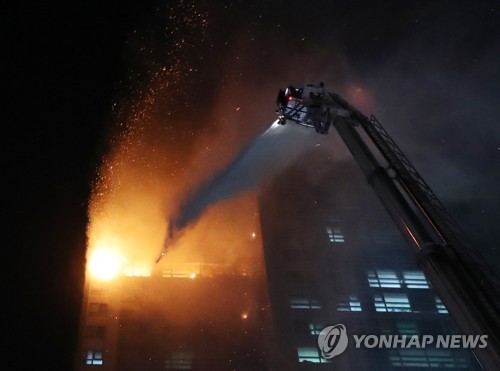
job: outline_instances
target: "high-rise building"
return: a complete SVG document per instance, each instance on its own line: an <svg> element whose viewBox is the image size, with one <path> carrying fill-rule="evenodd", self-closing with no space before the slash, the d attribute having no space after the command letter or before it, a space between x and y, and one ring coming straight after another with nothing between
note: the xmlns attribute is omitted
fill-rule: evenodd
<svg viewBox="0 0 500 371"><path fill-rule="evenodd" d="M425 348L391 349L362 347L357 349L351 340L345 352L330 360L322 357L317 344L318 333L328 325L344 324L349 334L413 336L457 334L457 330L447 313L446 309L417 265L409 245L404 241L383 207L353 162L333 163L324 156L303 156L309 162L306 167L295 167L282 174L261 194L260 203L263 245L267 269L270 301L276 341L279 346L272 361L284 370L330 369L335 370L364 370L481 369L471 351L461 349Z"/></svg>
<svg viewBox="0 0 500 371"><path fill-rule="evenodd" d="M281 173L260 192L258 203L261 232L256 231L257 239L262 241L264 272L256 275L229 265L202 262L154 270L143 276L131 273L113 280L103 281L87 276L82 314L81 335L75 370L93 369L126 371L139 370L364 370L481 369L471 351L462 349L424 348L356 348L352 341L345 352L330 360L323 358L317 345L318 334L327 325L344 324L350 335L447 335L458 333L445 308L416 264L410 248L400 235L385 210L352 162L334 162L326 155L309 154L298 164Z"/></svg>
<svg viewBox="0 0 500 371"><path fill-rule="evenodd" d="M265 370L267 362L269 315L267 291L255 197L253 194L243 194L229 202L222 202L205 211L204 217L189 225L189 230L176 235L177 243L171 243L161 261L154 263L159 252L150 231L163 231L163 219L138 217L126 208L119 208L124 215L116 213L112 218L94 218L89 228L90 247L82 308L80 337L75 363L75 370L226 370L230 369L249 370ZM154 228L147 228L154 222Z"/></svg>
<svg viewBox="0 0 500 371"><path fill-rule="evenodd" d="M265 370L267 362L266 341L267 298L259 280L243 271L236 271L224 265L194 264L177 269L163 269L146 276L121 276L105 282L88 276L87 280L81 325L81 336L75 370L93 369L129 371L146 370Z"/></svg>

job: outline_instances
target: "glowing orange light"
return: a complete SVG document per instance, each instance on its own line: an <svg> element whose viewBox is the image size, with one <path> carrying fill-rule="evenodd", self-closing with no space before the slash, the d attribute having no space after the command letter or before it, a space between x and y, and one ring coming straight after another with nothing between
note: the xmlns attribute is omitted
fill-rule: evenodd
<svg viewBox="0 0 500 371"><path fill-rule="evenodd" d="M110 280L118 274L123 258L118 255L118 253L111 249L107 248L98 248L91 253L88 264L88 268L92 275L96 278L104 280Z"/></svg>
<svg viewBox="0 0 500 371"><path fill-rule="evenodd" d="M197 273L191 273L189 277L192 279L195 279L197 275L195 274Z"/></svg>
<svg viewBox="0 0 500 371"><path fill-rule="evenodd" d="M126 276L131 277L150 277L151 275L151 269L150 269L146 267L136 267L134 268L128 268L123 270L123 274Z"/></svg>
<svg viewBox="0 0 500 371"><path fill-rule="evenodd" d="M246 320L248 318L248 314L247 312L243 312L241 315L241 319Z"/></svg>

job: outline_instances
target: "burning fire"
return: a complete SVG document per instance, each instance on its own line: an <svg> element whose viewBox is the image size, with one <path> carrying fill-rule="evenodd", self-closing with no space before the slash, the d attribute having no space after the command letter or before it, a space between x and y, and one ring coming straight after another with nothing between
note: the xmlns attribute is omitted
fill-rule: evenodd
<svg viewBox="0 0 500 371"><path fill-rule="evenodd" d="M104 280L110 280L118 274L123 263L124 259L115 249L107 247L100 247L91 252L88 263L88 268L93 277Z"/></svg>
<svg viewBox="0 0 500 371"><path fill-rule="evenodd" d="M188 1L175 12L182 14L178 37L183 40L182 47L175 48L176 52L150 71L149 60L147 77L139 77L137 93L113 104L113 113L119 132L113 136L112 143L100 167L89 204L88 248L87 255L89 273L94 277L109 280L120 274L128 276L149 276L153 270L168 267L173 273L182 269L183 265L193 263L230 265L236 270L251 272L261 257L258 249L253 248L259 240L255 234L248 235L248 228L256 223L256 206L253 196L246 195L208 207L200 218L186 227L181 238L172 246L168 246L164 256L156 267L155 262L165 245L170 217L178 213L181 203L235 155L241 142L253 135L249 125L241 124L240 97L233 92L241 90L239 86L226 87L205 119L196 116L196 126L189 115L192 109L185 110L183 102L189 97L189 81L193 81L194 70L186 56L196 52L205 34L207 26L203 12ZM197 279L207 273L191 271L189 278ZM228 111L228 105L238 109ZM202 131L211 126L213 131ZM170 35L169 39L175 39L176 35Z"/></svg>

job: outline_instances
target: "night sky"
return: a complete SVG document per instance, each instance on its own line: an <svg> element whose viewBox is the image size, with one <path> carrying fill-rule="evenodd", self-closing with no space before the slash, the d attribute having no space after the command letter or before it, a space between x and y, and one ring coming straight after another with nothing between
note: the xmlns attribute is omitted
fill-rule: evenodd
<svg viewBox="0 0 500 371"><path fill-rule="evenodd" d="M300 85L306 79L325 80L328 90L338 92L366 114L375 114L490 262L498 263L500 204L500 3L496 1L217 1L154 2L90 1L79 3L25 3L5 12L7 40L4 49L7 105L2 127L4 176L3 228L7 288L4 292L4 335L9 344L2 370L32 369L43 365L52 370L71 370L76 344L84 272L88 201L102 160L111 150L116 137L138 120L160 126L162 143L174 153L170 171L186 171L182 164L199 158L196 138L208 135L221 143L234 142L226 159L266 129L275 118L274 100L278 89L291 84Z"/></svg>

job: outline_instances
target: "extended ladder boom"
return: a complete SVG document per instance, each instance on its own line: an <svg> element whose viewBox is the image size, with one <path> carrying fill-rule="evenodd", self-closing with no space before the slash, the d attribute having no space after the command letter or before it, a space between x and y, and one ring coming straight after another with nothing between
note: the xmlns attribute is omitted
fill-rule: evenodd
<svg viewBox="0 0 500 371"><path fill-rule="evenodd" d="M277 97L281 125L291 121L302 125L315 127L317 132L326 134L330 125L334 126L398 228L411 245L418 264L443 302L462 333L469 335L488 335L488 346L484 348L474 348L474 353L487 370L500 370L500 284L459 227L431 189L380 123L374 116L366 117L337 94L325 92L323 84L308 81L303 89L288 88ZM299 115L293 109L297 104L302 107ZM312 88L315 94L302 95Z"/></svg>

